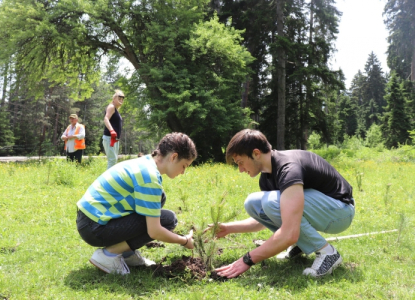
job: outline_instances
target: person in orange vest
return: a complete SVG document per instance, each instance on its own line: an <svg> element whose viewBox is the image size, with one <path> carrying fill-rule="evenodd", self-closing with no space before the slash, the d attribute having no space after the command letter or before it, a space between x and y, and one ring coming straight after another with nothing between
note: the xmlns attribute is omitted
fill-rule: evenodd
<svg viewBox="0 0 415 300"><path fill-rule="evenodd" d="M70 114L69 119L71 124L68 126L60 138L65 142L65 149L67 153L67 160L75 161L73 160L76 159L78 163L81 163L82 159L83 150L85 149L85 130L84 125L78 123L78 116L75 114Z"/></svg>

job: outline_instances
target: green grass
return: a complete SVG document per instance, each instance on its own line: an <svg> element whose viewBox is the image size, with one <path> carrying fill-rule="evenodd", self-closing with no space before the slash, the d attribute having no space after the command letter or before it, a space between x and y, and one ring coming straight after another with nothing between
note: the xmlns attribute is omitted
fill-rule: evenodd
<svg viewBox="0 0 415 300"><path fill-rule="evenodd" d="M415 242L414 233L415 163L394 161L389 159L359 160L342 155L332 162L345 178L353 185L357 208L355 219L350 228L340 235L355 234L400 228L399 233L382 234L338 241L334 244L343 257L344 263L332 275L319 279L306 278L301 275L303 269L312 264L314 257L306 257L290 262L270 258L262 264L255 266L238 278L222 282L205 280L197 281L186 275L171 279L154 277L149 269L133 267L129 276L106 275L87 262L95 249L81 240L76 229L76 203L88 187L106 168L106 160L94 160L79 168L62 160L39 163L35 162L23 164L0 164L0 299L348 299L415 299ZM258 190L258 178L252 179L231 166L214 164L188 168L185 175L172 180L165 178L163 183L167 196L166 208L176 211L179 221L176 233L187 233L191 226L209 222L210 206L227 191L226 206L229 212L238 211L237 219L247 218L242 204L247 195ZM224 253L216 257L215 267L232 262L254 247L252 239L266 239L272 234L266 230L258 233L231 235L218 242ZM166 248L142 249L142 253L149 258L159 262L164 256L170 262L192 252L177 245L166 244ZM357 190L357 174L361 174L361 190Z"/></svg>

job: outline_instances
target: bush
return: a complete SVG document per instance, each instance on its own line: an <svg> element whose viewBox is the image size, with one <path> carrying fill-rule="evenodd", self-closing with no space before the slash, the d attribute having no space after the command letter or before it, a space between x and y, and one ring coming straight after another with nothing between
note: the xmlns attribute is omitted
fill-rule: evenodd
<svg viewBox="0 0 415 300"><path fill-rule="evenodd" d="M318 133L312 132L310 136L309 137L307 142L310 149L317 149L321 148L321 137Z"/></svg>
<svg viewBox="0 0 415 300"><path fill-rule="evenodd" d="M378 148L378 147L382 148L383 146L384 141L382 136L382 132L379 125L373 124L372 125L369 129L366 134L365 146L372 148Z"/></svg>
<svg viewBox="0 0 415 300"><path fill-rule="evenodd" d="M350 137L346 134L345 134L343 143L342 144L342 148L347 149L356 150L360 150L363 146L364 148L364 143L362 139L360 137L354 136Z"/></svg>

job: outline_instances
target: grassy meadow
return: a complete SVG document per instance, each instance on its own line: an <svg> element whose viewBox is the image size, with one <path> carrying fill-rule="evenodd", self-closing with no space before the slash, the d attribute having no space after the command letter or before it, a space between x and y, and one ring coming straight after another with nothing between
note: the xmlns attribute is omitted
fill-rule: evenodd
<svg viewBox="0 0 415 300"><path fill-rule="evenodd" d="M188 272L171 279L153 276L151 270L144 268L131 268L131 275L121 276L103 273L87 261L95 249L83 242L76 230L76 203L88 187L107 168L105 159L87 160L80 168L63 160L23 163L0 163L0 299L223 299L415 299L415 238L414 234L415 188L415 165L413 157L397 150L379 153L364 151L357 153L343 152L330 156L328 152L319 154L326 157L353 186L356 203L356 215L351 227L340 235L347 235L397 229L394 233L373 235L333 242L345 261L333 274L319 279L307 278L301 275L303 269L312 264L314 256L305 257L289 262L271 258L253 267L238 278L225 281L193 280ZM248 194L259 190L258 179L238 172L236 168L221 164L206 164L195 167L190 167L185 174L173 180L165 177L163 183L167 196L166 208L176 211L179 221L176 233L187 233L192 225L199 226L210 221L211 206L226 192L226 213L238 212L237 220L248 217L243 208L244 200ZM216 256L214 265L218 266L232 262L254 247L253 239L266 239L272 234L265 230L258 233L231 235L217 242L223 253ZM143 255L158 262L165 256L167 264L193 252L178 245L166 244L165 248L141 248Z"/></svg>

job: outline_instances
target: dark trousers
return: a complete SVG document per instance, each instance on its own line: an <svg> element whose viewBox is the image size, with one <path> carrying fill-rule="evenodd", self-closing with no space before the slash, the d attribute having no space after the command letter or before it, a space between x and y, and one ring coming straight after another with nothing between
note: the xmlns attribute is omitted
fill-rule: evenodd
<svg viewBox="0 0 415 300"><path fill-rule="evenodd" d="M67 160L74 161L75 158L79 164L80 162L81 164L82 158L83 150L76 150L76 151L71 153L67 152Z"/></svg>
<svg viewBox="0 0 415 300"><path fill-rule="evenodd" d="M127 216L111 220L105 225L101 225L88 218L82 211L78 210L77 221L77 225L78 231L83 240L91 246L100 247L108 247L119 243L125 241L132 250L139 249L147 243L153 240L147 233L146 217L137 213L133 213ZM177 226L177 219L175 214L173 211L162 209L160 219L161 226L162 226L171 231Z"/></svg>

